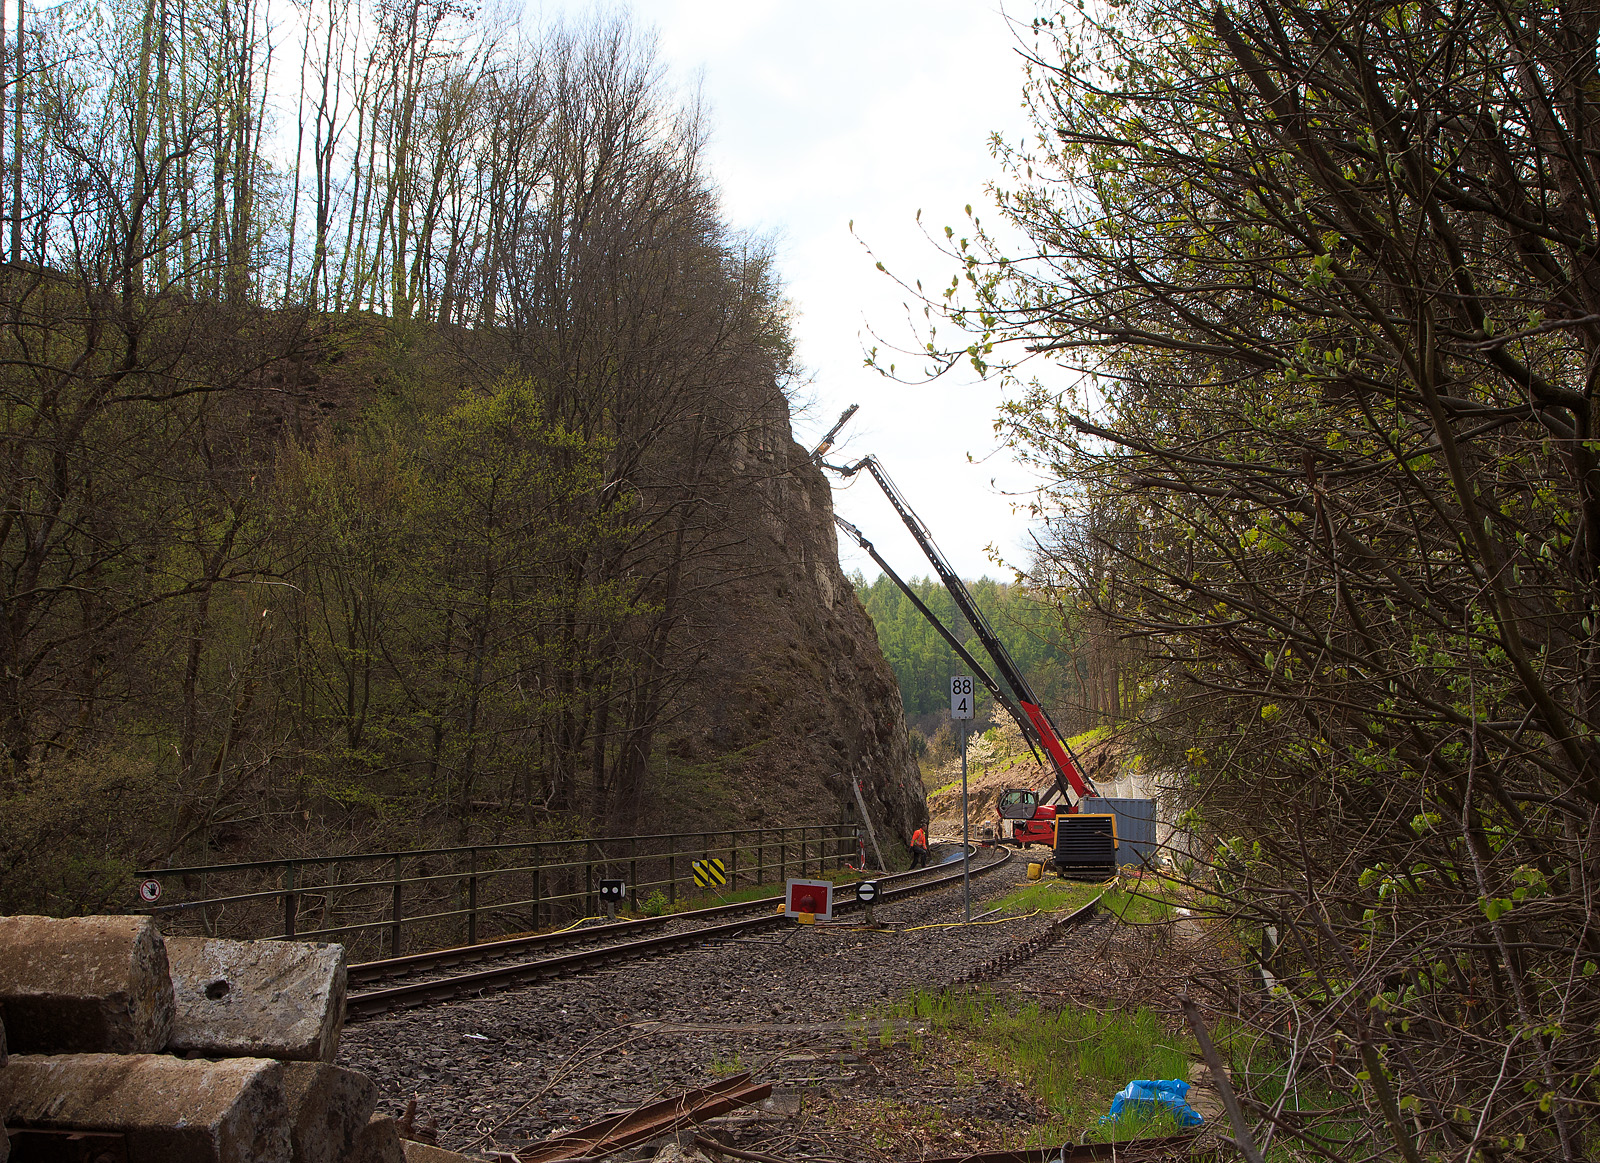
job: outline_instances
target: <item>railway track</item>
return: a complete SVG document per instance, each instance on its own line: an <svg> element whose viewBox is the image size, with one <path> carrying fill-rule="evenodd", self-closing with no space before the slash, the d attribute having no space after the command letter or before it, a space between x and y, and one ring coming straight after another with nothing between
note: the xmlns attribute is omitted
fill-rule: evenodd
<svg viewBox="0 0 1600 1163"><path fill-rule="evenodd" d="M483 994L626 959L653 956L691 944L729 939L783 923L785 918L774 909L784 898L776 896L667 916L606 924L588 929L516 938L359 964L348 969L347 1022L391 1011ZM876 878L880 891L874 906L961 881L959 861ZM842 885L835 891L834 912L849 912L866 906L855 898L854 885ZM1011 858L1009 852L971 867L975 877L1005 865ZM492 964L462 972L438 973L485 962ZM741 912L758 914L730 921L720 919ZM387 983L426 974L429 980Z"/></svg>

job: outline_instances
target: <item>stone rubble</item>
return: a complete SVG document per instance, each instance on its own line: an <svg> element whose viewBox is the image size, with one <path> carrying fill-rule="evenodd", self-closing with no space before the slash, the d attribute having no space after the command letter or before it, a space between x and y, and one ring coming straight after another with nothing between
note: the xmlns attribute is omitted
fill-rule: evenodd
<svg viewBox="0 0 1600 1163"><path fill-rule="evenodd" d="M343 947L310 943L176 938L165 940L148 917L101 916L80 918L0 917L0 1163L7 1162L15 1136L64 1131L117 1136L128 1163L464 1163L466 1156L403 1141L396 1119L377 1112L378 1090L365 1074L332 1065L343 1023L346 971Z"/></svg>
<svg viewBox="0 0 1600 1163"><path fill-rule="evenodd" d="M354 1149L347 1159L349 1163L406 1163L396 1121L393 1117L374 1113L367 1124L358 1134Z"/></svg>

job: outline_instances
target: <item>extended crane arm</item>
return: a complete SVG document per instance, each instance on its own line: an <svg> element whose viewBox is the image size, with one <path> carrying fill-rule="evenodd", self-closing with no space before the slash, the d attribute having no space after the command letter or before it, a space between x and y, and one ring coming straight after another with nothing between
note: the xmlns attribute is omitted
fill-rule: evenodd
<svg viewBox="0 0 1600 1163"><path fill-rule="evenodd" d="M825 435L811 454L811 459L818 462L833 446L834 439L838 433L858 410L858 405L852 404L842 414L830 430Z"/></svg>
<svg viewBox="0 0 1600 1163"><path fill-rule="evenodd" d="M933 541L932 536L907 503L874 456L868 456L848 466L824 465L847 478L865 469L877 483L918 544L1012 691L1052 762L1058 791L1070 809L1075 809L1078 801L1097 793L1073 757L1027 681L965 585Z"/></svg>

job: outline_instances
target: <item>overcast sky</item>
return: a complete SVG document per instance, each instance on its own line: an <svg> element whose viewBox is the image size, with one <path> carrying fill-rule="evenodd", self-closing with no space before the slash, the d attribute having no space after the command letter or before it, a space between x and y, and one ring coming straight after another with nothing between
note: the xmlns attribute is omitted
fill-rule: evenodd
<svg viewBox="0 0 1600 1163"><path fill-rule="evenodd" d="M1017 140L1028 130L1021 102L1022 71L1012 30L995 0L646 0L625 6L602 0L527 0L544 21L630 7L638 24L655 28L670 82L686 94L700 91L711 116L710 168L722 191L724 212L734 226L772 235L794 308L800 360L811 371L810 406L795 417L796 438L809 448L851 402L862 405L835 455L852 458L875 452L962 576L1010 578L985 553L993 544L1008 561L1026 563L1027 522L1014 514L1008 491L1026 490L1031 481L996 448L993 422L1000 392L966 374L925 386L899 387L862 366L867 327L905 338L904 295L876 270L861 241L896 272L934 287L948 282L955 269L920 233L916 213L933 233L962 224L968 202L983 215L984 183L998 174L988 150L992 131ZM865 475L834 491L837 510L860 527L902 576L922 576L932 572L892 512ZM845 567L876 575L873 563L848 540L840 548ZM1007 12L1026 21L1032 14L1030 0L1008 0Z"/></svg>

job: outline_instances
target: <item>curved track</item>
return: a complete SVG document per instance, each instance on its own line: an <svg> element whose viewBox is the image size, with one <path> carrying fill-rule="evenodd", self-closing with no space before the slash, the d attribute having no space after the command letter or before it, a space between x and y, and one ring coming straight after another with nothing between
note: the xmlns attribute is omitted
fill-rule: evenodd
<svg viewBox="0 0 1600 1163"><path fill-rule="evenodd" d="M351 1021L389 1011L485 993L625 959L650 956L708 940L725 940L787 921L775 908L785 898L777 896L661 917L614 923L587 929L525 937L359 964L349 968L348 978L352 991L346 999L346 1019ZM879 904L959 882L962 874L958 861L928 868L874 878L880 887ZM429 974L484 960L499 963L430 980L383 986L382 982L413 974ZM835 892L834 912L853 911L866 905L855 898L854 885L841 885ZM980 876L1009 862L1010 853L972 866L972 876ZM527 959L526 954L579 944L591 947ZM671 925L676 931L629 938L631 934ZM742 911L760 914L742 919L718 922L718 918Z"/></svg>

